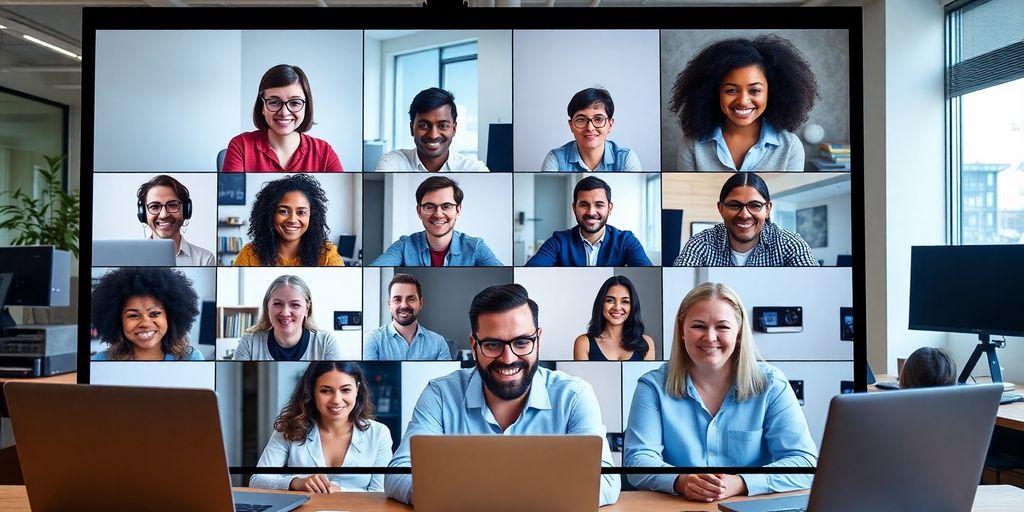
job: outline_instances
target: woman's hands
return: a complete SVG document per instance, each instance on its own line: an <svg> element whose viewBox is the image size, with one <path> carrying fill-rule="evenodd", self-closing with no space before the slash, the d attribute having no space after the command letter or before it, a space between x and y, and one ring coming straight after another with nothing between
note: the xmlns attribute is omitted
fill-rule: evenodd
<svg viewBox="0 0 1024 512"><path fill-rule="evenodd" d="M690 500L708 502L725 499L737 495L746 494L747 490L744 480L739 475L717 474L684 474L677 477L674 484L675 491Z"/></svg>
<svg viewBox="0 0 1024 512"><path fill-rule="evenodd" d="M314 474L307 477L301 478L297 477L292 479L289 486L289 490L300 491L304 491L316 494L325 494L341 492L341 488L329 481L326 475L322 474Z"/></svg>

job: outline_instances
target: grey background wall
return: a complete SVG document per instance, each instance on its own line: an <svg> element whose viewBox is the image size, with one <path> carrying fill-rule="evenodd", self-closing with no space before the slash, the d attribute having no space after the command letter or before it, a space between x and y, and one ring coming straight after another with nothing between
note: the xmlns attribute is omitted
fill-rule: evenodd
<svg viewBox="0 0 1024 512"><path fill-rule="evenodd" d="M252 111L260 79L267 69L278 64L298 65L307 74L313 94L315 125L308 134L326 140L338 154L346 170L357 171L361 168L362 79L362 31L306 31L99 31L96 38L95 171L216 171L216 156L236 134L254 130Z"/></svg>
<svg viewBox="0 0 1024 512"><path fill-rule="evenodd" d="M826 141L837 142L849 142L849 46L848 35L845 30L791 30L665 30L661 32L661 138L661 162L664 170L679 170L676 159L679 143L682 137L677 118L668 110L672 88L677 75L700 49L713 42L734 37L751 38L761 34L772 33L788 39L803 53L816 77L819 88L820 97L807 121L823 126ZM817 148L812 148L805 143L805 152L809 158L817 153ZM770 109L771 87L769 83L769 105Z"/></svg>
<svg viewBox="0 0 1024 512"><path fill-rule="evenodd" d="M568 123L566 108L573 95L580 90L590 87L603 87L609 91L615 104L615 125L608 139L634 150L640 159L644 170L659 171L659 112L657 80L660 65L658 57L659 42L657 30L558 30L536 31L523 30L514 32L513 61L513 92L515 100L514 151L515 170L538 171L547 152L573 139ZM585 48L601 48L598 54L580 53Z"/></svg>

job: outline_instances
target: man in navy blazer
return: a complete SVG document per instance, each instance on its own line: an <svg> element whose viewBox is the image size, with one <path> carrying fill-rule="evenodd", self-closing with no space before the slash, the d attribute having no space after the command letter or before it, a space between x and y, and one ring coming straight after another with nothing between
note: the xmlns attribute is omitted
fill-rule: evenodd
<svg viewBox="0 0 1024 512"><path fill-rule="evenodd" d="M576 226L568 230L556 232L543 244L534 256L527 261L526 266L653 266L638 239L629 231L623 231L606 224L613 208L610 186L599 178L588 176L579 181L574 188L572 207L577 222Z"/></svg>

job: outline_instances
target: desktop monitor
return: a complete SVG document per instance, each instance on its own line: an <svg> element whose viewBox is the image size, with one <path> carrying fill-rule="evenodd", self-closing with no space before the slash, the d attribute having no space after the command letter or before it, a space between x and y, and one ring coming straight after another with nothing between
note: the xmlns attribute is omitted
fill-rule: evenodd
<svg viewBox="0 0 1024 512"><path fill-rule="evenodd" d="M962 246L912 246L911 259L909 314L909 329L919 330L978 334L980 342L960 374L959 382L966 382L981 355L987 355L991 378L997 382L1002 380L996 351L1005 341L992 341L991 335L1024 336L1024 296L1004 287L1013 283L1024 283L1024 245L966 245Z"/></svg>
<svg viewBox="0 0 1024 512"><path fill-rule="evenodd" d="M236 361L228 357L261 320L268 286L281 275L298 275L309 287L314 324L337 338L340 360L361 362L380 422L389 427L397 448L427 382L474 363L468 330L468 308L478 291L495 284L521 283L539 305L544 338L540 364L583 379L593 387L609 437L623 440L638 379L670 361L676 310L685 294L704 281L727 283L751 307L801 308L802 328L753 334L762 355L804 390L803 412L815 440L821 440L829 397L839 393L845 380L864 390L864 340L848 341L835 316L844 307L865 311L863 272L863 143L862 11L858 8L748 8L486 9L254 9L151 10L85 9L83 29L83 212L104 198L96 180L140 182L132 173L203 173L220 187L208 202L196 201L185 238L199 245L199 219L216 219L218 244L239 252L259 225L248 220L265 185L302 170L219 174L211 156L241 140L226 156L224 170L246 165L240 158L274 159L245 142L261 143L261 77L280 63L301 67L316 101L315 120L304 134L337 157L343 175L315 174L326 193L330 242L336 243L345 267L227 267L204 269L215 282L202 308L200 345L215 331L215 361L80 361L79 379L87 383L164 385L214 388L225 412L225 446L234 473L251 474L273 430L272 425L308 365L300 361ZM674 82L702 48L714 42L762 35L787 39L805 55L820 91L802 123L822 126L832 149L850 155L850 169L808 172L823 149L800 139L798 127L786 132L787 142L801 145L807 160L784 172L775 166L759 172L777 199L771 219L803 239L812 253L802 263L825 262L826 266L789 267L776 262L740 267L712 263L674 267L679 252L702 228L713 233L724 221L716 205L729 172L698 172L678 157L685 140L679 114L669 110ZM536 268L524 265L553 233L571 229L578 222L570 206L575 184L588 175L603 179L615 193L607 225L636 237L653 267ZM454 231L486 241L501 267L424 267L355 265L360 254L384 254L391 245L428 229L414 194L422 181L439 176L454 178L465 194ZM635 286L654 360L598 361L578 359L573 341L587 330L601 284L613 277L627 277ZM378 168L377 153L419 156L409 114L412 97L433 86L452 92L459 115L450 150L502 172L421 173ZM411 274L422 284L420 325L436 334L451 360L371 360L368 341L373 330L393 328L389 284L399 274ZM583 140L567 106L578 92L600 86L615 99L606 142L621 162L639 169L627 172L541 172L543 167L574 159ZM664 211L685 212L686 225L671 241L663 238ZM92 227L117 220L83 222L83 239L88 245ZM83 268L96 267L89 250L83 248ZM853 317L853 331L864 332L863 314ZM732 472L769 472L764 468L744 466ZM90 310L90 296L83 292L82 310ZM590 56L578 51L583 41L591 45ZM591 112L582 131L596 126Z"/></svg>

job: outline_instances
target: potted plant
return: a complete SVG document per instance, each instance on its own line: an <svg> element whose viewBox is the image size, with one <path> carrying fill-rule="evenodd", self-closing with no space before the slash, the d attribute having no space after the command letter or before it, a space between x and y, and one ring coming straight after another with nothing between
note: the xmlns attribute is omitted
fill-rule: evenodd
<svg viewBox="0 0 1024 512"><path fill-rule="evenodd" d="M77 189L68 193L63 190L60 177L60 169L66 157L55 157L45 156L49 168L38 170L43 179L44 185L39 198L35 198L19 189L12 192L0 192L0 197L11 196L11 204L0 206L0 230L12 230L16 235L12 241L12 245L51 245L59 249L68 251L75 257L79 257L80 211L80 194Z"/></svg>

